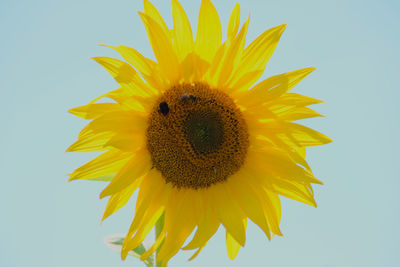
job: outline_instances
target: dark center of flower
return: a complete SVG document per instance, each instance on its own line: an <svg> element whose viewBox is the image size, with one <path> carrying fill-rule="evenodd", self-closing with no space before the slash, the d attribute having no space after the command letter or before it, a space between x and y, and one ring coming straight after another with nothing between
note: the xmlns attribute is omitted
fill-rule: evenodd
<svg viewBox="0 0 400 267"><path fill-rule="evenodd" d="M191 145L194 151L198 154L208 154L217 151L223 143L223 137L224 133L223 128L223 124L217 113L211 113L199 111L196 111L189 114L183 124L183 129L187 140Z"/></svg>
<svg viewBox="0 0 400 267"><path fill-rule="evenodd" d="M159 170L167 182L171 182L174 186L190 188L203 188L219 182L223 182L243 165L249 143L247 127L240 111L229 96L218 90L210 88L207 84L198 83L194 84L183 84L169 88L158 100L148 119L149 125L147 131L147 146L152 158L153 166Z"/></svg>

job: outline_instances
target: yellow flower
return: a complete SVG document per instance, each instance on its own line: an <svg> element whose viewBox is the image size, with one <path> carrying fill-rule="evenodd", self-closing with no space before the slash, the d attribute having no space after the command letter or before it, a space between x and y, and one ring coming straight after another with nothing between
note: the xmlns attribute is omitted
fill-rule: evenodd
<svg viewBox="0 0 400 267"><path fill-rule="evenodd" d="M305 68L274 76L254 85L262 74L286 26L280 25L266 31L245 48L245 38L249 23L248 18L239 31L240 7L236 4L229 19L226 41L222 42L222 30L217 12L210 0L203 0L201 4L195 41L188 18L177 0L172 0L173 29L169 29L160 14L150 2L144 0L144 13L139 12L147 31L157 62L147 58L134 49L124 46L110 47L119 52L126 62L106 57L94 57L119 83L120 88L99 97L87 105L71 109L72 114L91 121L80 133L77 141L70 146L68 151L83 152L106 151L76 170L70 175L70 180L81 179L110 181L100 196L109 198L103 220L125 205L135 191L139 189L134 218L123 244L122 257L125 258L128 252L141 244L160 217L165 215L165 224L156 242L141 258L145 259L160 248L157 260L164 264L179 251L191 233L195 231L194 237L183 249L196 250L195 257L222 224L226 230L226 241L228 256L233 259L245 242L247 217L259 226L270 240L271 234L282 235L279 228L281 211L279 194L316 207L311 184L321 182L314 177L305 159L305 147L325 144L331 142L329 138L314 130L293 122L301 119L322 116L306 106L322 101L288 92L315 68ZM96 103L103 97L113 99L113 103Z"/></svg>

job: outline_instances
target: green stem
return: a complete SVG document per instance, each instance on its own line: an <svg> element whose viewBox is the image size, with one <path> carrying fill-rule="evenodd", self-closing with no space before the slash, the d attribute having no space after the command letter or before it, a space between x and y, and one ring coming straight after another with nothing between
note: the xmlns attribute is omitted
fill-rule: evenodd
<svg viewBox="0 0 400 267"><path fill-rule="evenodd" d="M164 226L165 217L165 213L163 213L161 217L160 217L156 223L155 228L155 241L158 238ZM158 262L157 264L157 259L160 248L156 251L155 255L155 259L154 261L155 267L161 267L161 262Z"/></svg>

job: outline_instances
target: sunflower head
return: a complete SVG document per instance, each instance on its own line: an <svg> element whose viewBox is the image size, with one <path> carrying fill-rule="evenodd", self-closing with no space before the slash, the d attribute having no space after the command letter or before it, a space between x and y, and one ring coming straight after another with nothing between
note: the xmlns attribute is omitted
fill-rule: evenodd
<svg viewBox="0 0 400 267"><path fill-rule="evenodd" d="M277 75L258 82L286 26L282 25L267 30L245 48L245 41L249 19L240 27L240 7L236 3L229 20L226 38L222 37L221 24L216 10L210 0L202 0L197 30L194 38L188 18L178 0L172 0L173 27L169 28L155 7L145 0L144 11L139 13L147 31L156 61L147 58L134 49L126 46L109 46L120 54L125 61L104 57L94 57L115 79L120 87L95 99L90 104L69 110L76 116L91 120L67 151L84 152L104 152L97 157L74 171L69 180L82 179L108 181L100 196L109 198L103 217L105 219L125 205L135 191L139 189L134 217L123 244L122 257L126 257L129 251L139 246L160 218L165 218L165 223L153 245L140 256L143 261L158 249L157 260L164 265L181 249L196 249L195 258L222 223L225 228L228 256L233 259L245 242L247 219L251 220L263 230L268 238L273 234L282 235L279 228L281 212L279 195L315 206L312 183L321 183L313 174L305 159L305 147L325 144L332 141L323 134L294 122L301 119L322 116L307 106L321 101L289 91L315 68L306 68ZM194 238L183 247L184 243L194 230ZM97 103L101 98L109 98L110 102Z"/></svg>
<svg viewBox="0 0 400 267"><path fill-rule="evenodd" d="M228 177L238 171L244 162L249 143L246 123L232 99L225 93L219 90L210 88L209 84L201 83L195 83L191 84L183 83L172 87L161 95L149 116L146 138L147 142L147 148L150 153L154 167L159 170L167 182L171 182L174 186L197 189L211 186L216 183L225 181Z"/></svg>

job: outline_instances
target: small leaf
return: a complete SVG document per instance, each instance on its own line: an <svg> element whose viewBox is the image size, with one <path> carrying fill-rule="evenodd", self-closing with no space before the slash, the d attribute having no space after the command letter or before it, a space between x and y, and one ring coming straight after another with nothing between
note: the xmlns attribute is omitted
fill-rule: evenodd
<svg viewBox="0 0 400 267"><path fill-rule="evenodd" d="M123 234L115 234L107 236L104 239L104 243L112 250L118 253L121 253L123 243L125 235ZM146 247L142 244L140 245L134 249L128 252L128 255L135 257L140 259L140 256L146 251ZM152 256L143 262L148 266L153 266L154 262L154 257Z"/></svg>

